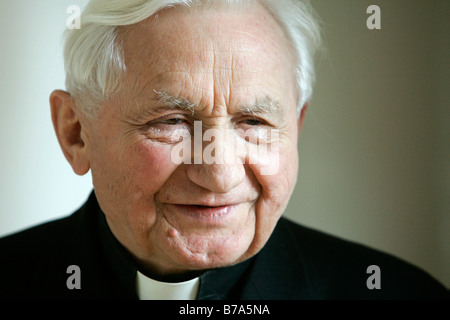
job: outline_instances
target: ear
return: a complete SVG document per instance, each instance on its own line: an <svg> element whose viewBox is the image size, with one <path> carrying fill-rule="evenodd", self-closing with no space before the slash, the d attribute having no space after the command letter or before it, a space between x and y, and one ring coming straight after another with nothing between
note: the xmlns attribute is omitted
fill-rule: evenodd
<svg viewBox="0 0 450 320"><path fill-rule="evenodd" d="M84 175L90 170L90 164L86 146L82 138L82 126L79 118L76 113L76 103L68 92L60 90L54 90L50 96L50 101L52 120L56 135L59 143L66 158L72 167L75 173L79 175Z"/></svg>
<svg viewBox="0 0 450 320"><path fill-rule="evenodd" d="M303 106L301 110L301 112L298 121L298 133L299 135L303 126L304 120L306 116L306 112L309 105L309 102L306 102Z"/></svg>

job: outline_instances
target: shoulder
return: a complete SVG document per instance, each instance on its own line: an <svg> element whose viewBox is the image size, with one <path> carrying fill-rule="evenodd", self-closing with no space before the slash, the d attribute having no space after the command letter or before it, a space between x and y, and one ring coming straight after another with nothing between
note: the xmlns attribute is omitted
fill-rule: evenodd
<svg viewBox="0 0 450 320"><path fill-rule="evenodd" d="M11 234L0 239L0 249L3 254L14 255L24 254L25 252L37 254L47 252L52 249L56 249L64 244L60 241L66 238L61 236L74 232L74 227L73 220L75 220L73 216L69 216L48 222ZM58 238L58 242L54 240Z"/></svg>
<svg viewBox="0 0 450 320"><path fill-rule="evenodd" d="M28 255L38 256L39 255L50 255L55 254L63 248L66 248L74 243L78 242L89 230L85 229L87 225L87 203L74 213L69 216L48 222L14 233L0 239L0 249L3 254L12 257L25 257Z"/></svg>
<svg viewBox="0 0 450 320"><path fill-rule="evenodd" d="M95 227L93 224L95 219L89 209L89 201L70 216L46 223L12 234L0 239L0 252L2 259L5 263L0 264L0 282L2 286L0 297L8 298L29 297L52 298L62 298L57 295L61 292L65 292L68 267L74 264L78 264L91 258L88 253L93 245L92 236Z"/></svg>
<svg viewBox="0 0 450 320"><path fill-rule="evenodd" d="M399 258L364 245L345 240L298 224L282 217L268 243L269 251L276 252L282 247L289 248L289 262L295 266L292 270L298 273L300 269L304 279L308 279L314 297L319 297L345 299L394 299L449 298L449 293L446 288L424 271L413 265Z"/></svg>

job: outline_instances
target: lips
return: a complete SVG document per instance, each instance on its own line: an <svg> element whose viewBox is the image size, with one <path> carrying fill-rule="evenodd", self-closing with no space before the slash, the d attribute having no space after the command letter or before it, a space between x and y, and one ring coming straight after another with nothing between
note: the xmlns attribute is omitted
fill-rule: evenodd
<svg viewBox="0 0 450 320"><path fill-rule="evenodd" d="M217 206L208 206L192 204L166 204L167 209L166 216L171 223L180 226L189 227L215 227L227 225L236 218L237 208L238 204L234 204Z"/></svg>
<svg viewBox="0 0 450 320"><path fill-rule="evenodd" d="M190 216L201 218L218 218L226 215L231 212L234 205L207 206L201 205L179 205L175 204L174 207L180 211Z"/></svg>

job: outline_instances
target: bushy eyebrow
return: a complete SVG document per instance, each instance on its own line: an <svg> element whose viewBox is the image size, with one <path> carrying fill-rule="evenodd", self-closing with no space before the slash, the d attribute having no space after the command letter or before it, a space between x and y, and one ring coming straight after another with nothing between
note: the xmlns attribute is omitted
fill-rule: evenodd
<svg viewBox="0 0 450 320"><path fill-rule="evenodd" d="M284 109L282 105L278 100L273 98L268 96L262 99L258 99L254 104L250 105L241 105L239 108L243 114L256 116L261 115L269 115L271 116L280 115L280 113L284 113Z"/></svg>
<svg viewBox="0 0 450 320"><path fill-rule="evenodd" d="M277 115L279 116L282 111L284 114L284 109L282 105L278 100L273 98L269 96L264 97L266 98L258 99L254 104L248 105L243 104L238 106L238 109L242 114L255 116L262 115ZM178 109L186 111L190 111L194 115L195 113L195 109L200 106L196 103L192 102L185 98L181 97L176 97L170 94L166 91L161 91L153 90L156 95L156 100L161 106L161 108L167 109ZM158 112L160 108L157 108Z"/></svg>
<svg viewBox="0 0 450 320"><path fill-rule="evenodd" d="M154 90L155 95L156 93L156 98L157 102L161 105L163 105L163 108L170 109L180 109L186 111L190 111L194 116L195 108L199 106L198 105L198 104L192 102L185 98L175 97L169 94L168 92L164 91L160 91Z"/></svg>
<svg viewBox="0 0 450 320"><path fill-rule="evenodd" d="M176 97L171 95L165 91L161 91L153 90L155 94L151 97L151 101L157 106L149 106L138 108L133 111L128 113L128 118L137 121L141 121L149 117L157 116L166 111L174 110L189 111L193 115L198 104L190 102L188 99Z"/></svg>

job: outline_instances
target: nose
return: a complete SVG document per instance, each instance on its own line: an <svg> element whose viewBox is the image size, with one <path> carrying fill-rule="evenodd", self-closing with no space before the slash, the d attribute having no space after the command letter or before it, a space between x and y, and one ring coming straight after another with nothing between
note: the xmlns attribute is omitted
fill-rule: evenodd
<svg viewBox="0 0 450 320"><path fill-rule="evenodd" d="M204 133L203 138L206 141L214 141L208 144L199 142L200 148L194 148L192 164L187 165L187 175L190 180L196 184L214 193L226 193L233 189L244 181L246 174L245 168L242 160L239 160L242 156L241 152L237 151L236 138L234 134L227 134L226 130L210 129ZM201 153L200 158L201 161L198 161L199 152Z"/></svg>
<svg viewBox="0 0 450 320"><path fill-rule="evenodd" d="M187 174L190 180L196 184L214 193L227 193L244 181L245 177L245 169L243 164L207 164L203 163L201 164L194 164L188 165Z"/></svg>

